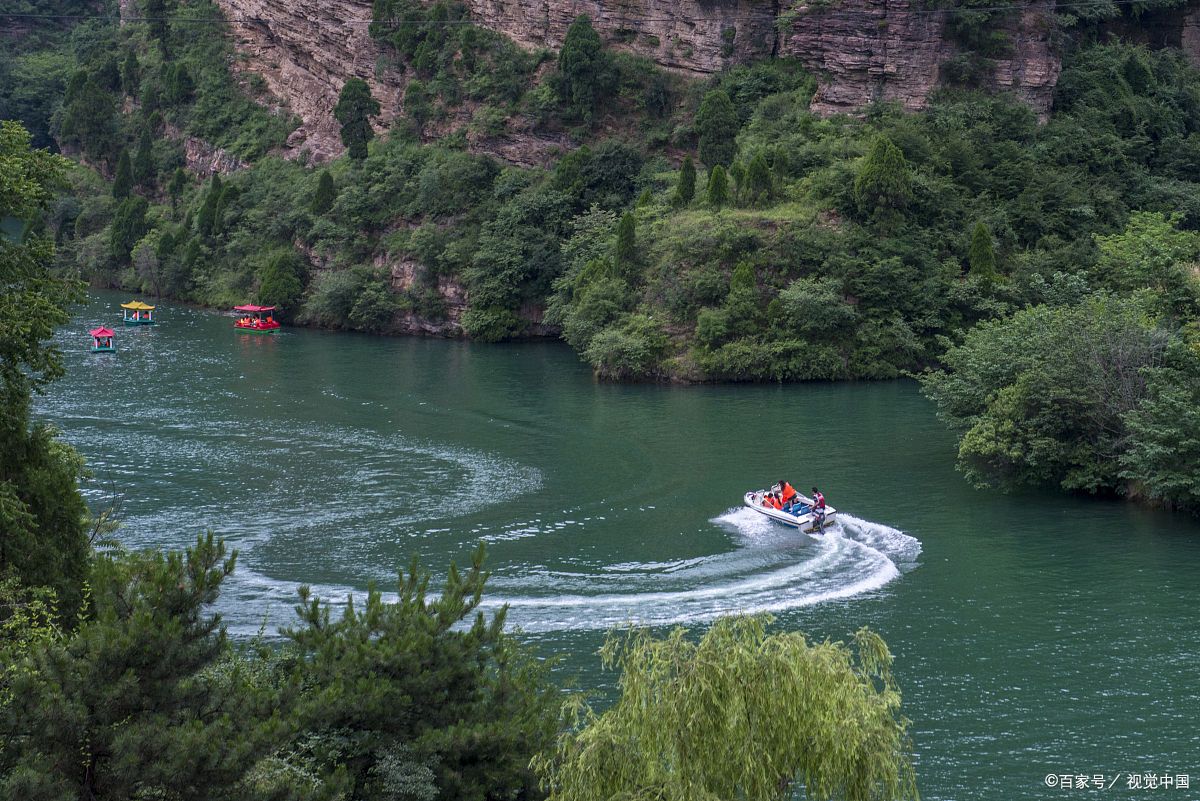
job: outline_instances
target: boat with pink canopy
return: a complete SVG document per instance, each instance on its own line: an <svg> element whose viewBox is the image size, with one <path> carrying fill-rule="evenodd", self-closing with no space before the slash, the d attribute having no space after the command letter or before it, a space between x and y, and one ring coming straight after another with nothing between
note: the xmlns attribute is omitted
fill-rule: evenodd
<svg viewBox="0 0 1200 801"><path fill-rule="evenodd" d="M114 331L106 327L102 326L88 331L93 338L93 344L90 352L99 353L115 352L116 349L113 343Z"/></svg>
<svg viewBox="0 0 1200 801"><path fill-rule="evenodd" d="M274 318L273 313L277 307L273 306L263 306L248 304L234 307L234 310L243 314L235 323L235 328L242 331L253 333L276 333L282 325Z"/></svg>

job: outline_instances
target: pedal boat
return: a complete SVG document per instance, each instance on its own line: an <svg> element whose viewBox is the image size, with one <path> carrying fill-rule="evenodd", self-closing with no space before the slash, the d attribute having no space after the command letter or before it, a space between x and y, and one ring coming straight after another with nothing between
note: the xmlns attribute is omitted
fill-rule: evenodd
<svg viewBox="0 0 1200 801"><path fill-rule="evenodd" d="M811 509L812 500L806 496L798 495L802 502L800 514L794 514L763 505L763 497L766 490L758 490L745 493L744 498L744 505L775 521L801 530L806 533L820 533ZM826 505L826 514L822 528L827 528L836 521L837 512L834 507Z"/></svg>

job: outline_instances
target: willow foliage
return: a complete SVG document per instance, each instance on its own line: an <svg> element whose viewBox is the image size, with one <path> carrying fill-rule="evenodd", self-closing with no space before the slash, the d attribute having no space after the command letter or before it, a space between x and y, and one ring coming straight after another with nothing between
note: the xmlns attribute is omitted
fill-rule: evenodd
<svg viewBox="0 0 1200 801"><path fill-rule="evenodd" d="M611 634L601 652L605 666L622 668L621 697L612 708L600 714L585 706L576 709L575 727L560 738L556 752L534 761L552 801L600 801L604 799L657 799L661 801L728 800L764 801L789 797L796 783L803 787L806 798L859 800L917 798L906 719L899 715L900 693L889 671L892 658L882 638L864 628L855 633L853 649L842 643L809 643L800 632L768 634L769 616L720 619L697 644L686 639L682 627L657 640L643 629Z"/></svg>

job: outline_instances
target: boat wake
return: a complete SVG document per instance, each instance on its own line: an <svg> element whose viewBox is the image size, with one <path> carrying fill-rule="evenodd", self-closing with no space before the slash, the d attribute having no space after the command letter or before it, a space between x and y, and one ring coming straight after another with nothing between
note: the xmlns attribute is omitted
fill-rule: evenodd
<svg viewBox="0 0 1200 801"><path fill-rule="evenodd" d="M737 548L727 553L669 563L620 563L596 572L508 575L492 579L491 603L509 605L509 620L529 632L604 628L630 623L653 626L704 623L724 615L785 611L832 600L848 598L877 590L913 567L920 552L920 541L896 529L843 514L822 536L810 536L786 529L741 506L711 521L732 533ZM537 594L539 584L555 594ZM505 594L520 585L526 592Z"/></svg>
<svg viewBox="0 0 1200 801"><path fill-rule="evenodd" d="M630 624L653 626L704 624L724 615L780 612L873 593L916 566L921 547L918 540L894 528L839 513L839 519L820 536L805 535L772 522L749 509L740 506L710 521L728 532L735 547L727 552L669 562L620 562L573 571L538 567L514 567L493 572L483 608L493 611L507 604L509 623L529 633L603 629ZM241 601L260 609L270 600L275 609L294 603L296 585L244 573L223 603L231 631L244 636L263 628L263 621L246 619L234 611ZM312 592L336 605L350 594L362 595L351 587L315 584Z"/></svg>

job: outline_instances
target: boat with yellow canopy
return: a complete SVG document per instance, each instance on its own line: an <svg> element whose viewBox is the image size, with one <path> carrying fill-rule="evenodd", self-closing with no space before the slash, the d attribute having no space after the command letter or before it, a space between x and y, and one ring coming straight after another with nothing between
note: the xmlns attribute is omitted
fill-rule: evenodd
<svg viewBox="0 0 1200 801"><path fill-rule="evenodd" d="M155 324L153 314L156 307L136 300L121 304L123 311L123 318L125 325L151 325Z"/></svg>

